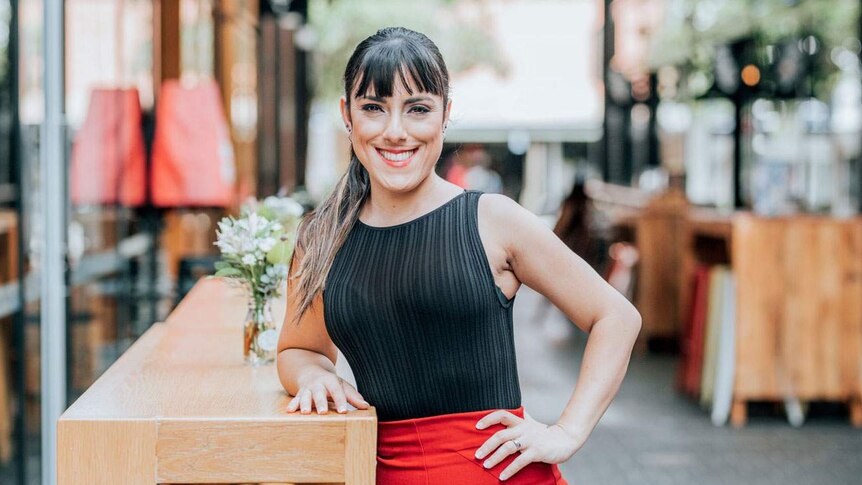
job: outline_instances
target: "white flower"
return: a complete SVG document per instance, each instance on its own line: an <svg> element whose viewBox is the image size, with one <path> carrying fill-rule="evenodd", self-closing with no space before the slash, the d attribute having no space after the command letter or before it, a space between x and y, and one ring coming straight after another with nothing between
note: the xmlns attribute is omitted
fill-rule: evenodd
<svg viewBox="0 0 862 485"><path fill-rule="evenodd" d="M265 253L269 251L274 247L277 242L275 238L271 237L267 237L262 239L258 240L258 249Z"/></svg>
<svg viewBox="0 0 862 485"><path fill-rule="evenodd" d="M294 239L296 228L302 214L302 206L288 198L270 198L264 205L251 203L245 204L239 218L225 217L218 223L216 245L224 256L222 260L223 268L242 269L249 266L259 268L264 273L253 279L246 271L230 276L231 279L241 281L247 285L252 294L265 297L279 296L288 271L287 264L271 264L265 257L280 241ZM257 269L254 274L259 274Z"/></svg>

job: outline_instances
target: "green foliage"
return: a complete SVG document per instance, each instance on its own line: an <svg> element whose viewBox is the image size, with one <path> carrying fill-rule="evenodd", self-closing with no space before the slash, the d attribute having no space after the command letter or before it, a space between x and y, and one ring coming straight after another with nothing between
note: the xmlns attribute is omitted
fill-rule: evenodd
<svg viewBox="0 0 862 485"><path fill-rule="evenodd" d="M225 268L218 269L214 276L219 277L239 277L244 274L238 269L231 267L223 267Z"/></svg>
<svg viewBox="0 0 862 485"><path fill-rule="evenodd" d="M713 68L716 46L742 39L751 39L760 53L756 63L762 67L766 62L763 53L768 46L808 36L814 36L819 42L819 53L813 57L809 72L812 79L814 93L819 97L827 97L839 70L829 59L829 54L834 47L845 46L859 35L859 1L853 0L670 0L664 25L659 28L657 37L653 41L650 56L650 65L653 69L666 65L680 66L690 79L711 82L714 77ZM697 89L703 82L698 82L681 91L683 99L704 95Z"/></svg>
<svg viewBox="0 0 862 485"><path fill-rule="evenodd" d="M455 13L453 0L416 0L412 1L382 0L316 0L309 3L309 22L319 38L314 53L314 67L316 94L320 99L329 100L336 99L343 94L343 74L348 58L358 43L381 28L392 26L401 26L424 33L437 44L443 55L451 74L463 71L480 64L485 64L504 74L506 67L497 48L488 34L476 25L459 19Z"/></svg>

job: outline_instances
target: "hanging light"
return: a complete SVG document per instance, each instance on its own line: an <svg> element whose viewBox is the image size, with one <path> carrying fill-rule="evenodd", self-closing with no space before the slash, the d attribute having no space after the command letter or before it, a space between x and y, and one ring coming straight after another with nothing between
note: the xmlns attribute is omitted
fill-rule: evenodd
<svg viewBox="0 0 862 485"><path fill-rule="evenodd" d="M749 64L742 68L741 74L741 78L744 84L748 86L753 86L757 85L760 81L761 77L760 71L758 67L752 64Z"/></svg>
<svg viewBox="0 0 862 485"><path fill-rule="evenodd" d="M144 204L146 195L145 168L145 151L141 121L141 108L137 88L97 88L91 92L87 113L83 124L76 134L72 149L70 165L70 197L74 206L91 205L120 204L126 206L138 206Z"/></svg>
<svg viewBox="0 0 862 485"><path fill-rule="evenodd" d="M163 83L157 107L152 162L151 191L154 205L162 207L227 207L233 202L235 175L234 155L227 122L221 103L218 87L214 80L208 79L191 86L184 86L177 80L168 80Z"/></svg>

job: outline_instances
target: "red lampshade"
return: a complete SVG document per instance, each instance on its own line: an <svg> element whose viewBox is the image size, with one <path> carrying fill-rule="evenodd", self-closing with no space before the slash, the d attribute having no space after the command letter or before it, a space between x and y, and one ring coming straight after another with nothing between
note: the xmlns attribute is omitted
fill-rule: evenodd
<svg viewBox="0 0 862 485"><path fill-rule="evenodd" d="M217 84L212 80L202 82L192 87L182 86L178 80L166 80L161 87L156 114L156 127L152 157L151 190L153 204L162 207L226 207L231 204L234 192L235 173L234 156L227 123L222 107Z"/></svg>
<svg viewBox="0 0 862 485"><path fill-rule="evenodd" d="M141 122L141 108L137 88L97 88L92 91L85 121L77 133L72 147L70 180L72 205L113 204L117 203L127 206L138 206L145 202L145 150Z"/></svg>

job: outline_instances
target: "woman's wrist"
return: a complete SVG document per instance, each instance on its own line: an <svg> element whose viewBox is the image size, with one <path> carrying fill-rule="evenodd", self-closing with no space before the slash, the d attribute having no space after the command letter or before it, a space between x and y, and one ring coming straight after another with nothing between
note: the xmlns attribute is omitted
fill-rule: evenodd
<svg viewBox="0 0 862 485"><path fill-rule="evenodd" d="M568 439L571 443L575 451L582 446L585 440L585 437L571 429L570 425L558 422L551 425L550 427L555 427L559 428L562 432Z"/></svg>

